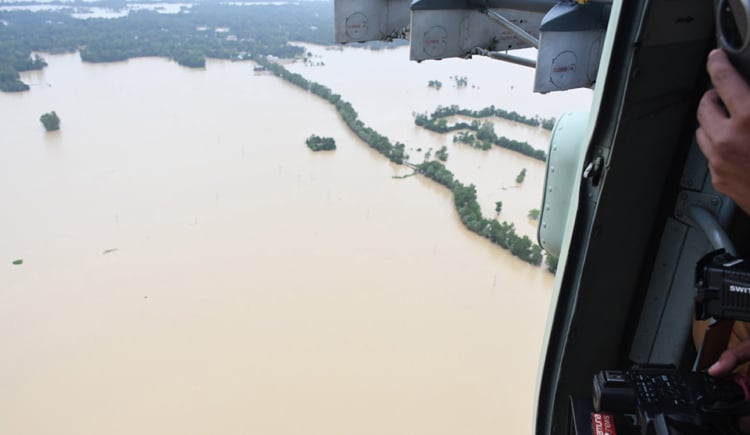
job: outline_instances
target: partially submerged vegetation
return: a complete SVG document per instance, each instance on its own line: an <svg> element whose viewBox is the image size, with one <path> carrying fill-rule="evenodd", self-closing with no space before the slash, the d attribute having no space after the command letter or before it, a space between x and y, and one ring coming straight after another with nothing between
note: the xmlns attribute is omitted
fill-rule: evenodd
<svg viewBox="0 0 750 435"><path fill-rule="evenodd" d="M40 116L40 121L43 125L46 131L52 131L59 130L60 126L60 119L54 110L44 114Z"/></svg>
<svg viewBox="0 0 750 435"><path fill-rule="evenodd" d="M443 162L447 161L448 157L447 147L446 146L442 146L435 154L438 159Z"/></svg>
<svg viewBox="0 0 750 435"><path fill-rule="evenodd" d="M540 127L551 131L554 126L555 118L543 118L539 116L529 117L518 113L514 111L507 111L501 108L497 108L493 105L487 107L480 110L473 110L461 108L455 104L450 106L438 106L434 112L429 116L432 118L443 118L458 115L479 119L481 118L496 117L522 124L534 127Z"/></svg>
<svg viewBox="0 0 750 435"><path fill-rule="evenodd" d="M546 161L546 151L536 149L526 142L520 141L497 135L494 130L494 124L489 121L480 122L480 119L490 117L498 117L531 126L551 129L554 124L554 119L546 119L538 117L527 117L514 111L510 112L490 106L478 111L462 109L455 105L445 107L440 106L431 114L416 114L415 119L415 124L429 130L439 133L445 133L459 131L453 138L454 143L463 143L478 149L489 150L493 145L514 151L541 161ZM449 126L446 117L461 115L476 118L469 123L465 122L457 122Z"/></svg>
<svg viewBox="0 0 750 435"><path fill-rule="evenodd" d="M310 135L306 140L306 145L313 151L321 151L334 150L336 149L335 140L330 137L322 137L315 135Z"/></svg>
<svg viewBox="0 0 750 435"><path fill-rule="evenodd" d="M527 172L526 168L523 168L521 172L517 175L516 180L515 178L516 183L521 184L525 181L526 174Z"/></svg>
<svg viewBox="0 0 750 435"><path fill-rule="evenodd" d="M0 91L19 91L29 87L20 81L18 72L46 67L46 61L32 52L62 53L80 50L81 59L86 62L110 62L145 56L169 57L184 66L203 67L206 57L236 60L252 60L287 81L326 100L334 106L344 122L364 142L395 164L407 164L421 174L448 188L453 194L455 207L466 228L508 250L514 255L532 264L541 264L543 257L542 250L527 236L518 236L513 224L483 217L474 184L464 185L439 161L427 160L417 165L408 163L404 144L392 141L363 123L352 105L326 87L289 71L271 59L275 57L291 58L303 55L305 49L287 44L291 40L325 44L331 43L332 11L329 4L321 2L300 2L280 7L261 4L251 8L227 4L207 3L193 4L189 13L163 14L152 11L132 11L123 18L80 20L61 12L0 11ZM545 152L531 148L529 144L495 135L492 123L480 122L480 118L495 116L530 125L550 129L554 121L527 117L490 106L477 112L450 106L438 108L431 116L417 115L415 123L441 133L458 130L471 130L463 139L483 147L492 144L520 152L540 160L546 160ZM472 124L460 123L448 127L445 117L459 115L477 118ZM468 86L467 77L451 77L459 88ZM444 162L447 158L447 147L442 147L435 156ZM548 256L547 261L550 271L558 259ZM443 84L435 80L430 85L439 89ZM319 146L328 146L324 140ZM118 3L121 8L127 3Z"/></svg>
<svg viewBox="0 0 750 435"><path fill-rule="evenodd" d="M437 161L428 161L418 165L419 172L451 190L454 196L454 202L460 218L465 227L477 234L508 250L514 255L527 262L536 265L541 264L543 257L543 250L527 236L519 236L516 232L514 224L505 221L499 222L495 219L488 219L483 217L477 199L476 188L473 184L465 185L455 179L454 175L441 163Z"/></svg>
<svg viewBox="0 0 750 435"><path fill-rule="evenodd" d="M544 257L542 249L527 236L518 236L513 223L484 218L477 200L476 188L473 184L465 185L455 179L454 174L439 161L431 160L417 165L409 164L421 174L446 187L453 193L455 207L464 226L471 231L510 251L515 256L533 265L540 265ZM271 71L277 76L305 90L317 95L333 104L348 127L368 145L397 164L407 164L408 156L404 154L404 144L398 142L394 144L388 138L363 124L351 104L341 99L340 95L334 93L327 87L306 79L300 75L291 72L281 65L261 59L259 63Z"/></svg>
<svg viewBox="0 0 750 435"><path fill-rule="evenodd" d="M358 114L349 102L342 99L340 95L334 93L327 87L315 82L309 81L297 73L292 73L281 65L264 59L260 59L257 61L275 75L291 83L324 99L333 105L349 128L361 139L371 147L394 163L403 164L407 156L405 152L405 144L398 142L392 143L389 139L367 126L358 118Z"/></svg>
<svg viewBox="0 0 750 435"><path fill-rule="evenodd" d="M468 78L465 76L451 76L449 77L455 81L455 86L458 88L462 88L468 86Z"/></svg>

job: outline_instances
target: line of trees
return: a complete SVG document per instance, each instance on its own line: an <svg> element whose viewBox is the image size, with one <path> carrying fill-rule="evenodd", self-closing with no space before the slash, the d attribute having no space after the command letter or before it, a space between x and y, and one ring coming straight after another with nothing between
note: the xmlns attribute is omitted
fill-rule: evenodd
<svg viewBox="0 0 750 435"><path fill-rule="evenodd" d="M467 229L488 239L503 248L507 249L515 256L533 265L540 265L544 258L543 250L527 236L518 236L514 224L483 218L477 198L476 188L473 184L465 185L455 179L454 174L439 161L429 160L416 166L417 172L450 189L454 196L454 204L462 222ZM363 124L351 104L341 99L340 95L334 93L327 87L308 80L298 74L291 72L281 65L261 58L256 61L279 77L332 103L348 127L370 146L397 164L403 164L408 157L404 153L404 145L398 142L394 144L386 137Z"/></svg>
<svg viewBox="0 0 750 435"><path fill-rule="evenodd" d="M497 108L493 105L484 108L479 110L473 110L461 108L455 104L450 106L438 106L434 112L430 116L433 118L443 118L456 115L460 115L475 118L480 118L497 117L511 121L535 127L540 127L552 131L556 120L555 118L543 118L539 116L529 117L522 115L515 111L507 111L503 109Z"/></svg>
<svg viewBox="0 0 750 435"><path fill-rule="evenodd" d="M508 149L541 161L546 161L546 151L535 149L529 143L508 138L504 136L498 136L494 130L494 124L489 121L481 122L478 120L474 120L470 123L462 122L458 122L450 126L444 117L440 117L428 116L424 114L417 114L415 117L415 124L429 130L439 133L446 133L461 130L468 130L473 131L476 135L466 134L457 134L454 138L454 142L462 142L470 145L476 148L486 150L490 149L492 144L502 148Z"/></svg>
<svg viewBox="0 0 750 435"><path fill-rule="evenodd" d="M424 162L417 166L419 172L429 178L450 189L454 196L454 203L463 224L471 231L510 251L515 256L533 265L540 265L544 257L542 249L527 236L520 236L516 233L514 224L505 221L499 222L495 219L488 219L483 217L477 200L476 187L472 184L467 186L456 180L453 174L441 163L435 160Z"/></svg>

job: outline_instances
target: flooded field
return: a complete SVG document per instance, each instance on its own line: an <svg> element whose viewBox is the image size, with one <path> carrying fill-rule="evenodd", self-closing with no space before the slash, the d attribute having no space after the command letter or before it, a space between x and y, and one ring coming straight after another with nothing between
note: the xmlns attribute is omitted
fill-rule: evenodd
<svg viewBox="0 0 750 435"><path fill-rule="evenodd" d="M462 227L448 190L422 177L391 178L404 172L354 137L329 104L274 77L254 74L252 64L209 60L206 70L191 70L157 57L110 64L84 64L73 55L46 56L49 67L22 75L32 91L0 95L5 128L0 139L0 229L0 409L0 434L347 434L529 434L536 370L553 275L519 260ZM451 144L451 138L416 128L410 115L451 103L478 109L494 101L495 106L527 112L491 98L493 81L485 63L463 63L464 73L482 90L429 90L425 82L446 73L451 64L435 63L390 78L393 89L382 87L391 61L407 52L319 51L324 67L288 66L332 88L355 106L365 123L414 149L450 144L449 168L464 182L476 182L484 208L504 200L503 219L513 220L522 232L533 234L533 224L525 216L541 196L542 163L498 149L486 152ZM337 151L313 154L303 143L311 133L335 138ZM54 109L62 120L60 132L45 133L38 117ZM530 173L522 187L503 190L524 166ZM349 53L350 70L343 66Z"/></svg>

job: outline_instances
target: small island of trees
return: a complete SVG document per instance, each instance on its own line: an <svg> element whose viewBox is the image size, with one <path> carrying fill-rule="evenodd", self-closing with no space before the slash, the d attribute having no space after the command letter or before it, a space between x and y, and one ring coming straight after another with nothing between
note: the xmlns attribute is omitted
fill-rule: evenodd
<svg viewBox="0 0 750 435"><path fill-rule="evenodd" d="M516 183L521 184L525 181L526 173L527 172L526 168L523 168L521 172L517 175L516 180L515 178Z"/></svg>
<svg viewBox="0 0 750 435"><path fill-rule="evenodd" d="M336 148L335 142L333 138L329 137L322 137L315 135L311 135L306 141L307 146L313 151L335 150Z"/></svg>
<svg viewBox="0 0 750 435"><path fill-rule="evenodd" d="M46 131L52 131L59 130L60 124L60 119L54 110L50 112L41 115L40 120L44 127Z"/></svg>
<svg viewBox="0 0 750 435"><path fill-rule="evenodd" d="M436 153L436 157L440 160L444 162L447 161L448 157L447 147L446 146L442 146Z"/></svg>
<svg viewBox="0 0 750 435"><path fill-rule="evenodd" d="M433 88L439 90L442 88L442 82L441 82L438 80L431 80L429 81L428 82L428 87Z"/></svg>

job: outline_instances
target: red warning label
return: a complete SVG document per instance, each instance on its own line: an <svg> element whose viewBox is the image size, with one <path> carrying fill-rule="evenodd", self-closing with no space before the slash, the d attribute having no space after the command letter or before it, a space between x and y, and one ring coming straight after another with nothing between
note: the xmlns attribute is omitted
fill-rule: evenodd
<svg viewBox="0 0 750 435"><path fill-rule="evenodd" d="M591 415L592 417L592 427L594 435L616 435L616 431L614 423L614 418L611 414L593 412Z"/></svg>

